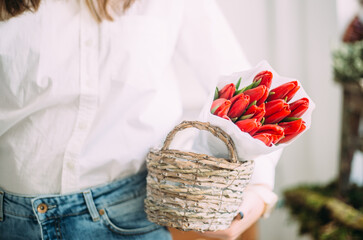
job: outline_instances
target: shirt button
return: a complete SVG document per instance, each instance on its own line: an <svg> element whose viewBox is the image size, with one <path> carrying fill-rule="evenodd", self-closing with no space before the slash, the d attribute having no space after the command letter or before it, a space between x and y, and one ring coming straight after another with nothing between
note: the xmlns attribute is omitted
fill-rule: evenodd
<svg viewBox="0 0 363 240"><path fill-rule="evenodd" d="M68 169L72 170L76 167L75 166L73 162L67 162L67 165Z"/></svg>
<svg viewBox="0 0 363 240"><path fill-rule="evenodd" d="M83 122L81 122L80 124L79 122L78 128L81 130L85 130L87 127L87 123Z"/></svg>
<svg viewBox="0 0 363 240"><path fill-rule="evenodd" d="M93 43L93 40L89 39L86 41L85 40L85 45L88 47L92 47Z"/></svg>
<svg viewBox="0 0 363 240"><path fill-rule="evenodd" d="M37 207L37 211L40 213L46 213L48 209L48 206L44 203L40 203Z"/></svg>

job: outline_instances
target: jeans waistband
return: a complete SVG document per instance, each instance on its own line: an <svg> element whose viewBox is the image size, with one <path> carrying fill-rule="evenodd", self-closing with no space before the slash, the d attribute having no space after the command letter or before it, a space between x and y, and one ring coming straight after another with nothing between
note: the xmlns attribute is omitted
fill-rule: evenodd
<svg viewBox="0 0 363 240"><path fill-rule="evenodd" d="M145 193L146 179L147 172L143 171L135 175L107 184L69 194L59 195L60 194L26 196L9 193L0 189L0 222L2 219L6 220L6 214L27 218L37 218L40 222L55 218L76 215L89 212L93 220L97 221L99 216L97 210L108 206L123 202Z"/></svg>

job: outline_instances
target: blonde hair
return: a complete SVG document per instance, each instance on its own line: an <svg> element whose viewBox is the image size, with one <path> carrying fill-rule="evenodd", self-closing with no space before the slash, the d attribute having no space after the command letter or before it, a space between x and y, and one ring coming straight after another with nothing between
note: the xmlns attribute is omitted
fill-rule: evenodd
<svg viewBox="0 0 363 240"><path fill-rule="evenodd" d="M113 21L114 16L122 14L125 11L136 1L134 0L85 0L92 14L98 22L105 20ZM38 10L41 0L0 0L0 21L4 21L17 16L27 11L34 12Z"/></svg>
<svg viewBox="0 0 363 240"><path fill-rule="evenodd" d="M107 19L105 20L113 21L114 16L120 15L125 11L133 4L135 0L86 0L88 6L91 12L98 22L102 22L100 21Z"/></svg>

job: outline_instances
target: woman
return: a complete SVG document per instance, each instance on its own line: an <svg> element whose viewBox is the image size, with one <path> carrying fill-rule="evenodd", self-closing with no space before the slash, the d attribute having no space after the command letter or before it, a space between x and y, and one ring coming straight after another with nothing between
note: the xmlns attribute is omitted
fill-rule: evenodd
<svg viewBox="0 0 363 240"><path fill-rule="evenodd" d="M213 90L216 76L246 69L249 65L214 1L144 0L81 0L77 1L35 0L0 0L1 20L0 30L0 189L0 239L170 239L170 234L166 229L148 221L143 210L143 200L145 196L145 156L150 147L160 144L166 135L180 120L182 108L176 81L172 74L174 55L180 55L195 72L202 85L209 91ZM204 233L204 235L226 239L234 239L270 208L277 197L272 193L274 167L280 154L276 153L256 161L256 170L241 209L245 216L243 220L237 217L228 230Z"/></svg>

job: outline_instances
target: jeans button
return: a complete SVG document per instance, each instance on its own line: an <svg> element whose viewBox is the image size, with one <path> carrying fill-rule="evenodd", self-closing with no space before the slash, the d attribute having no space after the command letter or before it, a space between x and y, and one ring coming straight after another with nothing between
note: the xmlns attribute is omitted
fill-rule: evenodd
<svg viewBox="0 0 363 240"><path fill-rule="evenodd" d="M40 203L37 207L37 211L40 213L46 213L48 209L48 206L44 203Z"/></svg>
<svg viewBox="0 0 363 240"><path fill-rule="evenodd" d="M105 212L104 209L100 209L99 212L99 213L101 216L104 215Z"/></svg>

